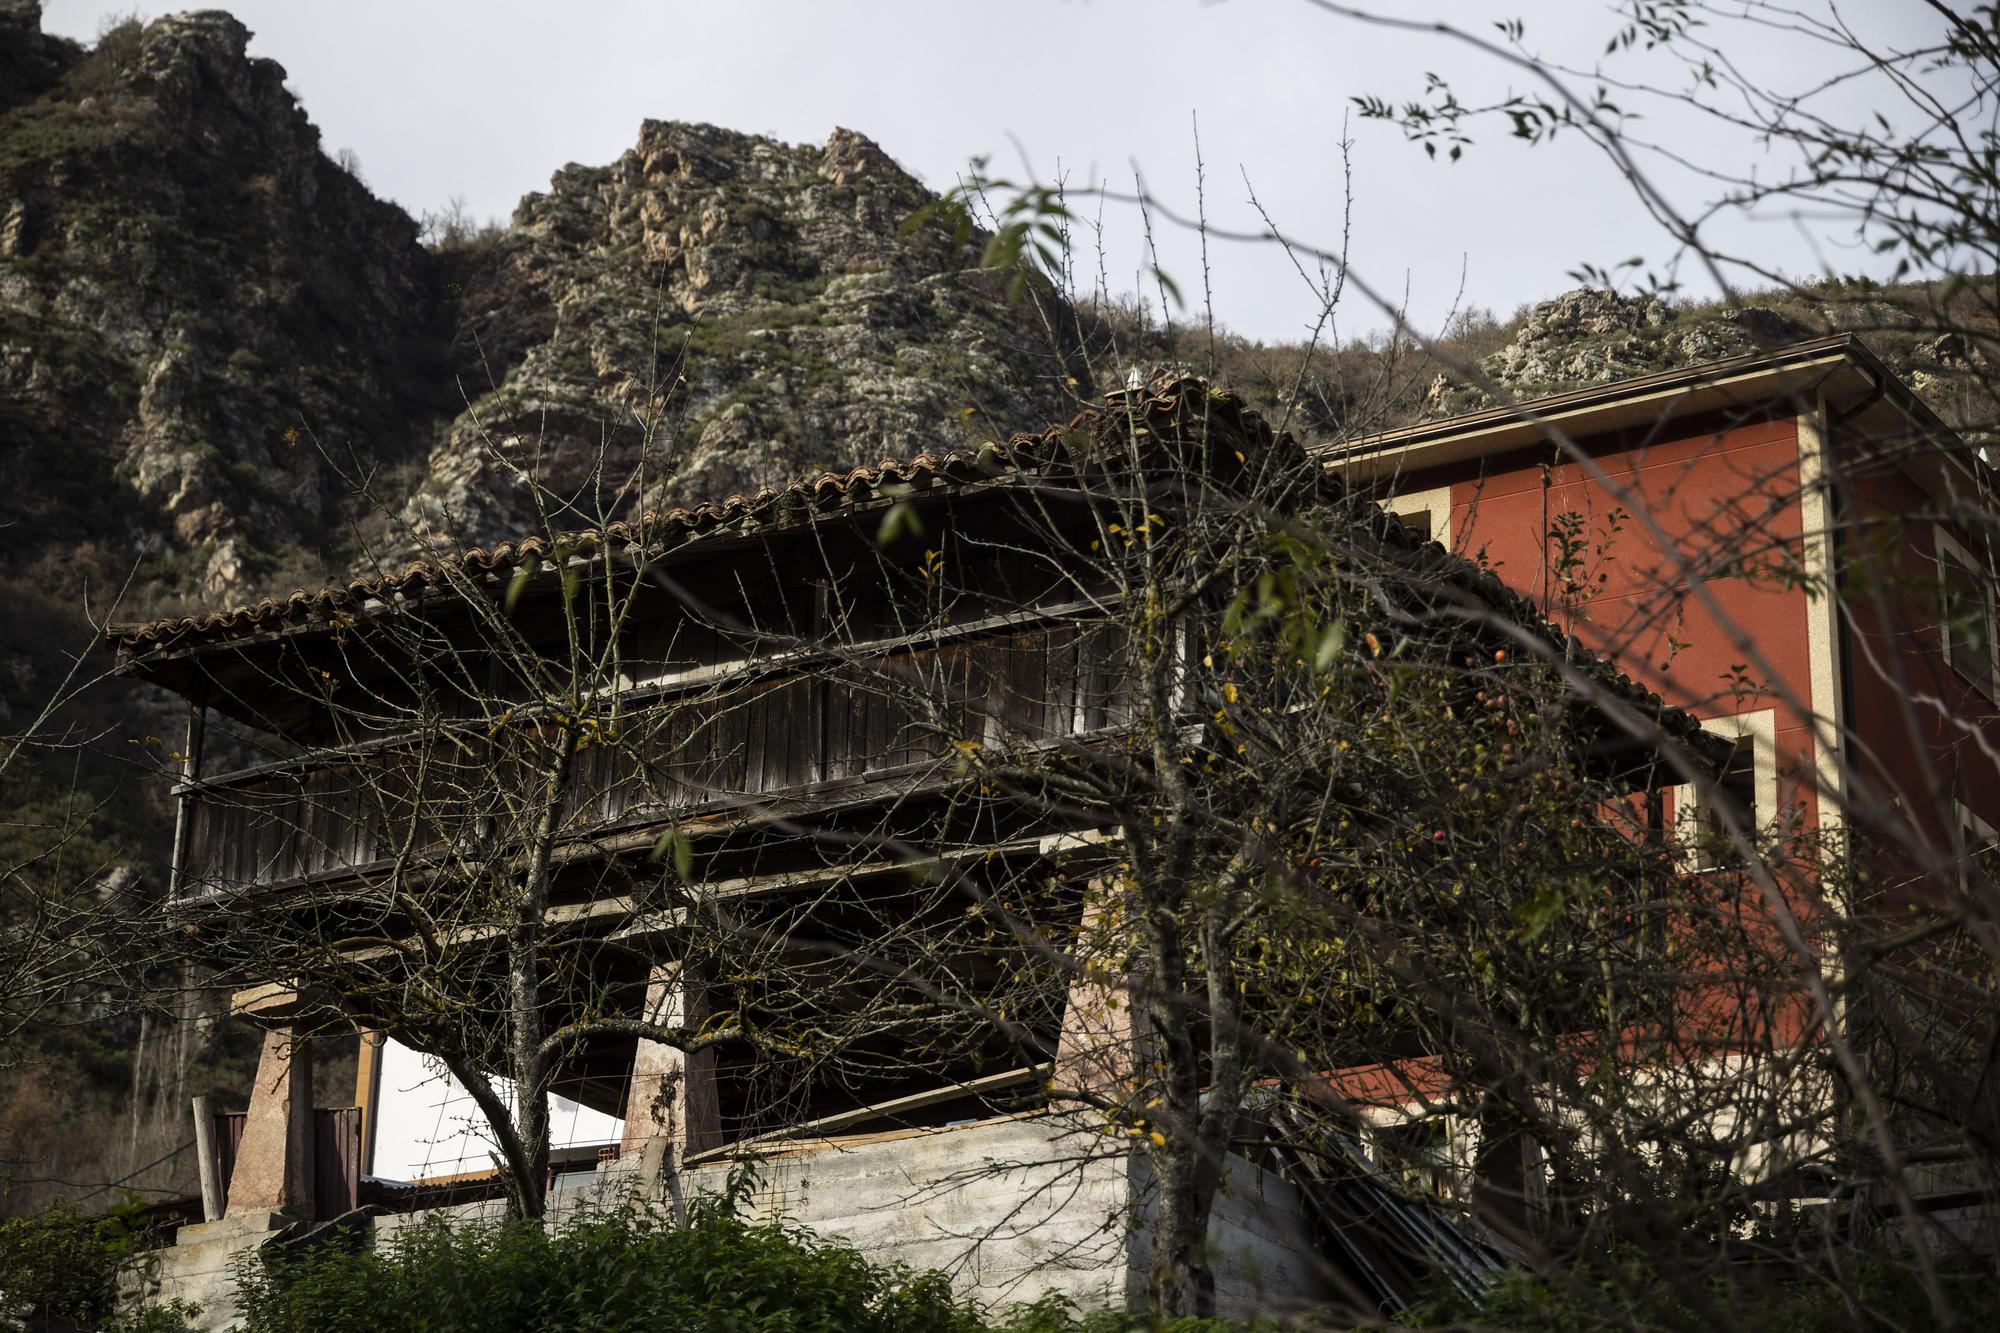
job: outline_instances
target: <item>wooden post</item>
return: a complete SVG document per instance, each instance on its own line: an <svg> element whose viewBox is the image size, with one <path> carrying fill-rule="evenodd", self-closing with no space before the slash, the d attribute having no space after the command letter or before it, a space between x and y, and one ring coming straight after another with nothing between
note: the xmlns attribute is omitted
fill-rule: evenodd
<svg viewBox="0 0 2000 1333"><path fill-rule="evenodd" d="M223 1184L220 1173L220 1163L215 1131L215 1117L212 1098L198 1095L192 1099L197 1157L204 1221L209 1222L220 1220L224 1212Z"/></svg>
<svg viewBox="0 0 2000 1333"><path fill-rule="evenodd" d="M716 1086L716 1060L713 1048L690 1052L642 1038L636 1050L626 1105L622 1151L641 1151L649 1140L664 1139L677 1157L720 1145L719 1105ZM707 983L698 963L674 961L656 965L649 981L645 1005L645 1020L667 1027L698 1027L708 1011Z"/></svg>
<svg viewBox="0 0 2000 1333"><path fill-rule="evenodd" d="M360 1036L357 1060L355 1102L360 1118L360 1139L358 1170L361 1175L373 1175L382 1067L382 1050L387 1038L386 1033L375 1031L363 1031Z"/></svg>
<svg viewBox="0 0 2000 1333"><path fill-rule="evenodd" d="M206 705L198 701L190 704L181 768L181 782L177 785L174 836L169 869L169 900L179 898L182 892L183 866L189 828L191 823L195 784L199 781L205 732Z"/></svg>

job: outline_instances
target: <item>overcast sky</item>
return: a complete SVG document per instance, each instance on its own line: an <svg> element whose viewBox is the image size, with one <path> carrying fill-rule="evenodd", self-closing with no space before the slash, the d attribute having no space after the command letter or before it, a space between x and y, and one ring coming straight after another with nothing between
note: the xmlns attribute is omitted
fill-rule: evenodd
<svg viewBox="0 0 2000 1333"><path fill-rule="evenodd" d="M934 188L950 185L971 155L991 154L994 172L1021 175L1023 149L1035 171L1130 188L1135 167L1164 204L1192 213L1195 194L1193 119L1198 115L1212 220L1255 230L1245 177L1283 230L1335 250L1340 245L1342 120L1354 95L1417 96L1427 69L1490 92L1508 81L1491 63L1436 39L1333 20L1299 0L698 0L528 3L523 0L240 0L229 8L253 31L252 52L281 62L330 151L351 147L374 189L418 213L460 195L476 215L502 217L565 162L605 164L634 143L642 118L705 121L793 141L821 143L836 125L863 131ZM1434 329L1462 298L1500 313L1566 288L1579 263L1664 258L1671 249L1604 163L1579 142L1529 150L1489 133L1461 163L1431 163L1387 125L1353 121L1354 271L1398 300L1407 289L1412 322ZM1312 320L1315 304L1288 261L1268 245L1211 246L1216 313L1226 325L1254 337L1297 337ZM1442 15L1486 34L1501 14L1524 15L1530 40L1587 62L1611 29L1600 0L1381 0L1385 12ZM1813 241L1794 219L1743 231L1742 243L1792 273L1814 273ZM1129 291L1143 250L1137 218L1115 207L1105 216L1111 288ZM1163 265L1198 302L1201 265L1192 236L1161 222L1156 229ZM103 0L46 0L45 28L90 41L111 7ZM1744 56L1784 80L1809 76L1806 48L1776 36ZM1861 20L1897 32L1926 21L1923 0L1861 0ZM1730 163L1755 161L1756 146L1699 131L1693 146ZM1383 327L1384 316L1357 301L1343 318L1343 335ZM1667 115L1646 124L1661 135L1693 128ZM181 6L139 4L145 19Z"/></svg>

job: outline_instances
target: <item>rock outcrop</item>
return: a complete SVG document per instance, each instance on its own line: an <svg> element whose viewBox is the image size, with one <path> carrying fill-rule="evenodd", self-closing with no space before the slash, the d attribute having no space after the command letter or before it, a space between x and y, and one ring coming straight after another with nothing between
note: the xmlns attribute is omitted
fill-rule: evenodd
<svg viewBox="0 0 2000 1333"><path fill-rule="evenodd" d="M1070 324L1033 300L1009 301L1004 281L976 269L977 247L956 246L940 228L903 234L903 222L932 197L868 138L838 129L823 147L792 146L708 126L647 121L634 148L606 167L564 167L546 192L525 197L504 236L465 266L457 325L460 352L486 369L483 391L441 432L408 516L457 539L532 529L525 477L535 469L587 519L632 507L752 491L813 469L851 466L972 440L1074 411L1074 359L1053 332Z"/></svg>
<svg viewBox="0 0 2000 1333"><path fill-rule="evenodd" d="M334 518L344 472L422 450L442 398L446 320L414 222L329 160L275 63L246 56L247 29L223 12L200 12L114 28L91 52L40 36L34 6L16 1L0 28L0 64L52 63L56 74L42 92L0 114L0 428L18 470L61 483L0 491L0 546L19 560L58 533L60 558L116 568L138 562L152 587L191 598L233 595L259 581L315 571L315 549Z"/></svg>
<svg viewBox="0 0 2000 1333"><path fill-rule="evenodd" d="M35 562L58 530L63 566L138 567L149 596L205 603L332 575L357 557L356 529L393 554L412 545L413 525L444 541L489 541L537 526L524 479L532 473L562 496L574 522L772 484L796 472L920 452L1068 414L1087 381L1054 332L1074 325L976 268L981 238L957 245L943 228L902 229L931 195L864 135L838 129L823 147L795 146L706 126L646 122L634 148L606 167L565 166L497 235L427 252L413 220L331 159L274 62L249 57L244 25L214 10L116 26L91 50L41 34L35 0L0 0L0 200L0 429L21 472L64 482L0 493L0 555Z"/></svg>
<svg viewBox="0 0 2000 1333"><path fill-rule="evenodd" d="M1626 295L1584 287L1538 303L1522 318L1513 341L1481 362L1482 372L1520 398L1619 380L1741 354L1812 336L1812 329L1789 316L1761 306L1746 306L1687 316L1655 294ZM1455 410L1463 410L1467 400L1459 396L1442 398Z"/></svg>

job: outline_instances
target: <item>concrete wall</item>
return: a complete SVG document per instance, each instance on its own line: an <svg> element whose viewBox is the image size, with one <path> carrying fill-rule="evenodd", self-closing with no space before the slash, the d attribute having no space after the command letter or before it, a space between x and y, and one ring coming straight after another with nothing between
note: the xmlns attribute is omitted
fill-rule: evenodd
<svg viewBox="0 0 2000 1333"><path fill-rule="evenodd" d="M154 1285L147 1298L150 1302L190 1301L202 1307L198 1326L207 1329L233 1328L239 1313L234 1299L233 1268L238 1259L266 1241L286 1220L270 1214L258 1213L180 1228L175 1245L157 1251L151 1275Z"/></svg>
<svg viewBox="0 0 2000 1333"><path fill-rule="evenodd" d="M1086 1307L1123 1304L1144 1296L1148 1263L1144 1165L1103 1151L1104 1139L1049 1117L955 1127L915 1136L804 1152L760 1164L761 1181L746 1203L752 1216L778 1217L853 1245L871 1259L944 1270L962 1293L995 1305L1030 1301L1053 1289ZM1323 1292L1298 1196L1288 1184L1241 1161L1233 1161L1210 1235L1224 1312L1295 1309ZM228 1328L235 1313L226 1285L229 1260L268 1233L209 1237L209 1228L186 1228L181 1244L162 1252L162 1296L199 1300L208 1310L206 1328ZM635 1193L637 1177L630 1157L595 1174L562 1178L550 1204L557 1222L583 1208L615 1207ZM682 1187L690 1193L722 1191L730 1168L714 1164L686 1173ZM409 1214L376 1219L378 1246L428 1215ZM505 1207L497 1200L449 1209L461 1220L498 1219Z"/></svg>

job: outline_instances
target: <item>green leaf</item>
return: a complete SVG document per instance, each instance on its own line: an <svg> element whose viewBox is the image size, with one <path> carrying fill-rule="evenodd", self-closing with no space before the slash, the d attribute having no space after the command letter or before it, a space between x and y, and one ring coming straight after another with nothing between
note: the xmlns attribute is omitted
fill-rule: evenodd
<svg viewBox="0 0 2000 1333"><path fill-rule="evenodd" d="M503 609L511 615L519 598L535 572L528 563L523 563L516 568L503 597Z"/></svg>
<svg viewBox="0 0 2000 1333"><path fill-rule="evenodd" d="M1336 622L1325 627L1321 634L1314 661L1315 669L1322 672L1330 669L1344 648L1346 639L1344 624Z"/></svg>
<svg viewBox="0 0 2000 1333"><path fill-rule="evenodd" d="M693 847L688 839L677 826L664 832L655 843L651 856L655 862L671 862L676 874L684 881L691 878L693 863Z"/></svg>
<svg viewBox="0 0 2000 1333"><path fill-rule="evenodd" d="M892 505L884 514L877 535L878 546L888 547L904 536L921 536L925 529L913 503L906 500Z"/></svg>

